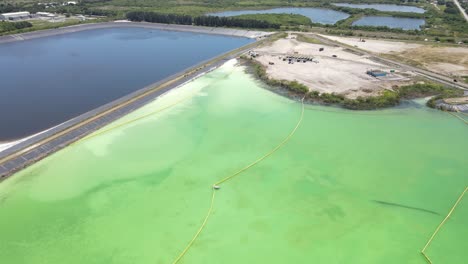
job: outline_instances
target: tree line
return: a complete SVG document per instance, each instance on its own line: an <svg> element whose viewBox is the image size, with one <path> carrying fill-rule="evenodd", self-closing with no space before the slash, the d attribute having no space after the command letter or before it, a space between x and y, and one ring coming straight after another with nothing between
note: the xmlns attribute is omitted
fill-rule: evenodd
<svg viewBox="0 0 468 264"><path fill-rule="evenodd" d="M0 33L5 32L21 29L30 27L34 26L32 24L26 21L22 21L20 22L0 22Z"/></svg>
<svg viewBox="0 0 468 264"><path fill-rule="evenodd" d="M251 28L258 28L265 29L270 28L277 29L281 28L279 24L267 22L268 21L249 19L244 19L229 17L207 16L199 16L193 17L189 15L167 14L152 12L137 11L127 12L126 17L131 21L135 21L139 22L143 21L155 23L175 24L188 25L206 26L215 27L228 27Z"/></svg>

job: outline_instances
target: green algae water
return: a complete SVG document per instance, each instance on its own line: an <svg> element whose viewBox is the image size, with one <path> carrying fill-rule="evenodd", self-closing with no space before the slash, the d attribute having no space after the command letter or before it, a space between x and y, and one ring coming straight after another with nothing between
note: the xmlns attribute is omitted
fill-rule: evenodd
<svg viewBox="0 0 468 264"><path fill-rule="evenodd" d="M0 263L172 263L191 239L201 224L210 204L212 184L245 166L269 151L285 138L297 123L301 110L300 104L270 92L244 72L244 68L230 63L176 89L111 125L122 123L177 102L175 106L162 112L68 147L33 165L0 183ZM467 185L468 162L466 156L468 126L452 116L414 103L404 107L379 111L357 112L317 106L306 106L303 123L288 144L264 161L223 185L217 193L213 212L204 231L180 263L426 263L419 252ZM468 197L465 197L426 251L434 263L464 263L467 257L468 238Z"/></svg>

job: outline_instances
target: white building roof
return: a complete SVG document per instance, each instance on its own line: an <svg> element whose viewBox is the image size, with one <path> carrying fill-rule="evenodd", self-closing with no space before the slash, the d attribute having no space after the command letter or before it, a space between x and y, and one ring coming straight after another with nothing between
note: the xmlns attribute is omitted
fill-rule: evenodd
<svg viewBox="0 0 468 264"><path fill-rule="evenodd" d="M54 16L56 15L48 12L37 12L36 15L45 16Z"/></svg>
<svg viewBox="0 0 468 264"><path fill-rule="evenodd" d="M6 17L22 16L28 16L31 14L28 12L13 12L11 13L4 13L0 15Z"/></svg>

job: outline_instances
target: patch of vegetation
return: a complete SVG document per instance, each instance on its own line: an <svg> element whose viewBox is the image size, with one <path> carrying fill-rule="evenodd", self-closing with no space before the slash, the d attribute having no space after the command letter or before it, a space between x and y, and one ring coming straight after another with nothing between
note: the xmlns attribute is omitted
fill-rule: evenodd
<svg viewBox="0 0 468 264"><path fill-rule="evenodd" d="M268 41L271 42L277 41L277 40L285 38L288 36L288 33L284 32L280 32L276 33L272 35L268 38Z"/></svg>
<svg viewBox="0 0 468 264"><path fill-rule="evenodd" d="M425 83L423 84L415 84L401 87L397 90L403 99L411 99L424 97L433 96L427 103L427 106L435 108L435 101L446 98L458 97L463 96L463 91L455 88L449 87L434 83Z"/></svg>
<svg viewBox="0 0 468 264"><path fill-rule="evenodd" d="M189 1L171 0L83 0L75 6L66 6L56 5L47 9L42 5L38 5L39 0L23 0L6 3L0 3L0 12L28 11L33 12L41 11L54 12L65 14L80 14L100 16L105 16L110 19L119 19L124 18L127 12L138 11L183 15L189 15L195 18L211 12L252 9L266 9L278 7L309 7L326 8L351 14L349 18L339 21L334 25L326 25L313 23L305 16L286 14L266 14L244 15L240 17L244 20L257 20L271 24L278 24L282 26L274 29L305 31L330 30L330 34L339 34L344 33L349 35L360 34L367 37L371 37L388 33L388 38L398 38L423 40L440 36L440 40L455 43L460 41L468 42L468 26L452 2L443 0L439 1L440 9L432 5L429 1L412 0L367 0L366 3L375 3L398 4L418 6L426 9L426 13L388 12L371 9L360 9L335 6L333 2L362 3L362 0L349 0L345 1L337 0L258 0L254 1L218 0L193 0ZM366 15L420 18L425 19L426 23L421 30L404 30L385 27L378 27L352 26L354 21ZM245 22L236 21L236 23L242 23L242 27L257 25L253 21Z"/></svg>
<svg viewBox="0 0 468 264"><path fill-rule="evenodd" d="M401 98L406 99L411 99L431 96L444 94L449 95L455 95L459 90L461 93L461 90L447 87L439 84L433 83L419 83L411 85L403 86L397 90Z"/></svg>
<svg viewBox="0 0 468 264"><path fill-rule="evenodd" d="M0 33L18 30L20 29L32 27L33 26L30 22L24 21L20 22L0 22Z"/></svg>
<svg viewBox="0 0 468 264"><path fill-rule="evenodd" d="M345 99L343 103L343 107L350 109L357 110L367 110L385 108L395 106L400 103L400 97L398 93L386 90L382 94L378 96L366 97L359 97L356 99Z"/></svg>
<svg viewBox="0 0 468 264"><path fill-rule="evenodd" d="M348 109L357 110L367 110L384 108L394 106L399 104L399 97L398 93L386 90L382 94L378 96L368 97L359 97L355 99L350 99L346 98L342 95L333 93L320 93L316 91L312 91L308 93L307 97L310 101L334 105L338 105Z"/></svg>
<svg viewBox="0 0 468 264"><path fill-rule="evenodd" d="M307 26L312 24L311 20L307 17L301 15L295 14L247 14L243 15L236 16L233 18L246 19L259 20L266 21L272 24L279 24L283 26L292 26L307 25Z"/></svg>
<svg viewBox="0 0 468 264"><path fill-rule="evenodd" d="M1 31L0 29L0 35L4 35L15 34L23 33L40 30L53 29L70 26L79 24L94 23L102 22L106 22L110 20L109 18L102 18L98 19L88 20L83 21L75 20L71 20L63 22L52 23L48 22L44 23L37 23L37 21L33 21L27 22L32 24L32 27L27 27L10 31ZM11 22L0 22L1 23L13 23Z"/></svg>
<svg viewBox="0 0 468 264"><path fill-rule="evenodd" d="M281 24L271 23L266 21L260 20L248 19L244 19L232 17L228 17L206 16L201 16L193 18L193 24L196 25L214 27L231 27L248 28L271 29L279 29Z"/></svg>
<svg viewBox="0 0 468 264"><path fill-rule="evenodd" d="M296 39L301 42L304 42L314 44L324 44L323 42L315 38L310 37L303 34L297 34L297 38Z"/></svg>
<svg viewBox="0 0 468 264"><path fill-rule="evenodd" d="M251 28L256 28L267 29L271 28L275 29L279 29L280 25L278 24L273 24L266 21L258 20L247 19L243 19L232 17L204 16L193 17L189 15L168 14L152 12L136 11L126 13L127 20L140 22L143 21L155 23L177 24L188 25L192 25L216 27L228 27Z"/></svg>

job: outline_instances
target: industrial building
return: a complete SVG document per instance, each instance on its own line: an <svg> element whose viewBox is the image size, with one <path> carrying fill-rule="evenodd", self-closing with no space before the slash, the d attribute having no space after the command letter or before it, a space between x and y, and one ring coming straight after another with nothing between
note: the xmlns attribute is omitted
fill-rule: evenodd
<svg viewBox="0 0 468 264"><path fill-rule="evenodd" d="M369 70L366 72L369 76L370 75L374 77L385 77L387 74L388 73L381 70Z"/></svg>
<svg viewBox="0 0 468 264"><path fill-rule="evenodd" d="M11 21L16 20L27 19L31 18L31 16L30 12L26 12L26 11L24 12L20 12L6 13L0 14L0 20L4 20L2 21L9 20Z"/></svg>

